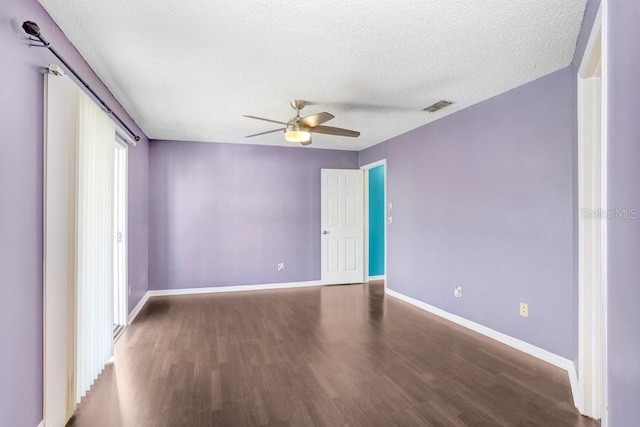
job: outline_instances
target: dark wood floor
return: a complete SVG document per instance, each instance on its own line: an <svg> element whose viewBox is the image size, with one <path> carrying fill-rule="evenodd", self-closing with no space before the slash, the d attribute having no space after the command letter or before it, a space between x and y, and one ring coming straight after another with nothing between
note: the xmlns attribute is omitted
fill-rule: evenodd
<svg viewBox="0 0 640 427"><path fill-rule="evenodd" d="M115 363L108 366L80 406L70 426L183 426L304 425L423 426L596 426L600 424L579 415L572 404L568 379L564 371L385 295L381 283L372 284L191 296L152 298L115 346Z"/></svg>

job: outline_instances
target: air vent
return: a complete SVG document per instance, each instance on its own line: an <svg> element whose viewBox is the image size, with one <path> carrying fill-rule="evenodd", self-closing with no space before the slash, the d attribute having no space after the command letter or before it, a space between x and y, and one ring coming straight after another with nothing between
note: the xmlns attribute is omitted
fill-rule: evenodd
<svg viewBox="0 0 640 427"><path fill-rule="evenodd" d="M440 101L435 103L423 109L423 111L428 111L426 112L432 113L440 110L453 104L453 102L451 101L442 100Z"/></svg>

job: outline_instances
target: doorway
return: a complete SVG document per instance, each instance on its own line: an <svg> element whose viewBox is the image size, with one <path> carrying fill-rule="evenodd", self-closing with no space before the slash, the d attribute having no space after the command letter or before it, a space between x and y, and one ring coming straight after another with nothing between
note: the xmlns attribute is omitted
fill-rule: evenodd
<svg viewBox="0 0 640 427"><path fill-rule="evenodd" d="M114 147L115 151L114 160L114 228L114 264L114 280L113 289L114 305L113 318L114 340L119 337L127 323L128 304L127 279L127 179L127 148L126 143L120 141L117 135Z"/></svg>
<svg viewBox="0 0 640 427"><path fill-rule="evenodd" d="M391 208L387 206L386 193L386 178L387 174L386 165L386 159L381 160L361 167L364 172L365 225L365 251L366 281L375 280L382 280L386 278L386 250L388 212Z"/></svg>

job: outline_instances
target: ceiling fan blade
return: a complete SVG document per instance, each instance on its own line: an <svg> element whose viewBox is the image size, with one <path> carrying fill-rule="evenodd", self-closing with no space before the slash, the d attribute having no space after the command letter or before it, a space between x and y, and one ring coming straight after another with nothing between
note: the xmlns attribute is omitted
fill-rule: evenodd
<svg viewBox="0 0 640 427"><path fill-rule="evenodd" d="M265 121L280 124L286 125L287 123L279 121L264 118L248 115L243 115L243 117Z"/></svg>
<svg viewBox="0 0 640 427"><path fill-rule="evenodd" d="M317 126L310 129L312 133L317 133L333 135L341 136L356 137L360 136L360 132L355 131L351 130L334 127L326 126Z"/></svg>
<svg viewBox="0 0 640 427"><path fill-rule="evenodd" d="M245 138L255 137L256 136L272 133L285 130L285 128L280 128L278 129L272 130L245 136Z"/></svg>
<svg viewBox="0 0 640 427"><path fill-rule="evenodd" d="M329 113L325 112L314 114L303 118L298 121L298 123L302 124L308 127L313 128L334 118L335 116Z"/></svg>

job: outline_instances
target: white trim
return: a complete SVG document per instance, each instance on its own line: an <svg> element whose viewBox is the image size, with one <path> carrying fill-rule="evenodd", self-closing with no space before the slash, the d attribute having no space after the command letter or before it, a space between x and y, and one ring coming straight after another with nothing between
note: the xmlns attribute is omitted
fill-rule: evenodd
<svg viewBox="0 0 640 427"><path fill-rule="evenodd" d="M38 427L45 427L45 424L43 419L37 426Z"/></svg>
<svg viewBox="0 0 640 427"><path fill-rule="evenodd" d="M602 12L603 8L601 4L592 26L587 44L577 75L578 147L578 256L578 308L579 312L578 349L578 392L575 399L577 407L581 414L598 419L603 417L603 410L606 406L606 261L607 254L606 239L606 221L599 219L584 219L583 209L606 211L606 127L603 123L606 119L606 109L605 82L600 76L604 75L605 43L603 36Z"/></svg>
<svg viewBox="0 0 640 427"><path fill-rule="evenodd" d="M600 20L601 30L601 152L601 202L603 209L608 210L608 171L607 167L608 159L608 51L609 40L608 29L609 0L603 0L600 6L601 16ZM608 347L608 229L605 225L601 230L601 292L602 314L602 392L601 427L607 427L609 423L608 416L608 355L607 351Z"/></svg>
<svg viewBox="0 0 640 427"><path fill-rule="evenodd" d="M574 362L570 361L571 367L566 369L568 373L574 405L577 408L582 404L581 399L580 389L580 385L577 374L577 370ZM565 369L564 367L560 366L560 368Z"/></svg>
<svg viewBox="0 0 640 427"><path fill-rule="evenodd" d="M308 281L304 282L273 283L269 284L245 285L213 287L197 288L176 289L160 290L150 290L146 292L136 306L131 312L128 317L128 324L132 323L149 299L153 297L164 296L196 295L203 294L238 292L283 289L309 287L331 285L340 285L344 283L338 283L318 281Z"/></svg>
<svg viewBox="0 0 640 427"><path fill-rule="evenodd" d="M362 170L366 170L374 168L380 166L386 166L387 161L386 158L378 161L373 162L362 166L359 168Z"/></svg>
<svg viewBox="0 0 640 427"><path fill-rule="evenodd" d="M130 325L134 320L140 312L148 300L150 296L148 291L147 291L140 300L134 308L129 314L127 320L127 325Z"/></svg>
<svg viewBox="0 0 640 427"><path fill-rule="evenodd" d="M341 284L343 283L338 283L319 281L306 281L304 282L297 282L275 283L266 284L244 285L230 286L212 287L196 288L178 289L156 290L149 290L147 293L149 297L180 295L192 295L218 293L237 292L267 290L282 289L297 288Z"/></svg>
<svg viewBox="0 0 640 427"><path fill-rule="evenodd" d="M370 205L369 196L369 174L367 169L360 168L363 172L363 222L364 226L363 231L363 244L364 282L368 282L370 280L369 273L369 203Z"/></svg>
<svg viewBox="0 0 640 427"><path fill-rule="evenodd" d="M574 405L577 394L577 377L574 363L570 360L528 343L456 315L395 291L386 287L385 292L386 294L408 303L416 307L467 328L539 359L567 371L571 385L572 393L574 397Z"/></svg>
<svg viewBox="0 0 640 427"><path fill-rule="evenodd" d="M387 242L388 226L387 219L389 214L387 207L387 179L388 175L387 158L361 166L360 169L366 171L375 167L384 166L384 209L385 213L384 232L384 275L378 276L369 276L368 260L369 258L368 235L369 224L368 220L369 218L368 173L364 174L364 218L365 229L363 242L364 242L365 282L373 280L384 280L384 287L387 288L386 274L387 276L387 261L388 257L387 248Z"/></svg>
<svg viewBox="0 0 640 427"><path fill-rule="evenodd" d="M179 289L157 290L151 290L147 291L129 315L127 324L131 324L151 297L170 296L193 295L237 292L271 290L297 288L313 287L337 285L344 285L344 283L325 282L320 280L314 281L294 282L246 285L212 287Z"/></svg>

